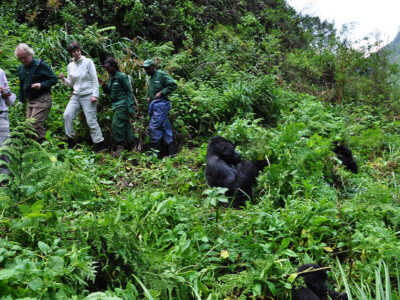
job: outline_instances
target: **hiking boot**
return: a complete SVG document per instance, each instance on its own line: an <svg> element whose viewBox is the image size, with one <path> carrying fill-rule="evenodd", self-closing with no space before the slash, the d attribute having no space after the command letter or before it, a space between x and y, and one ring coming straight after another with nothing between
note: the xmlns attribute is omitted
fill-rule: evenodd
<svg viewBox="0 0 400 300"><path fill-rule="evenodd" d="M128 145L127 143L126 150L130 152L135 152L136 150L135 146L137 145L134 143L129 143Z"/></svg>
<svg viewBox="0 0 400 300"><path fill-rule="evenodd" d="M166 145L167 151L167 156L172 156L176 155L177 151L176 153L176 149L173 143L168 144Z"/></svg>
<svg viewBox="0 0 400 300"><path fill-rule="evenodd" d="M94 149L96 152L100 152L106 149L106 146L103 140L102 142L96 143L94 145Z"/></svg>
<svg viewBox="0 0 400 300"><path fill-rule="evenodd" d="M74 139L72 138L68 138L67 142L68 148L68 149L72 149L76 144Z"/></svg>
<svg viewBox="0 0 400 300"><path fill-rule="evenodd" d="M125 150L124 146L121 144L117 144L117 145L114 151L112 151L112 156L116 156L120 155L123 150Z"/></svg>

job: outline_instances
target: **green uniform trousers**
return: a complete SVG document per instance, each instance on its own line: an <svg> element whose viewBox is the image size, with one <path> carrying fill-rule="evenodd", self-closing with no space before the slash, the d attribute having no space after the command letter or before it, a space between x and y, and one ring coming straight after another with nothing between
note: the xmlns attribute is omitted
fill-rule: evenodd
<svg viewBox="0 0 400 300"><path fill-rule="evenodd" d="M129 145L133 145L135 141L135 140L132 127L129 121L129 115L128 108L126 107L119 107L115 109L114 108L114 113L113 117L112 126L114 137L114 141L115 139L116 143L122 143L125 139Z"/></svg>

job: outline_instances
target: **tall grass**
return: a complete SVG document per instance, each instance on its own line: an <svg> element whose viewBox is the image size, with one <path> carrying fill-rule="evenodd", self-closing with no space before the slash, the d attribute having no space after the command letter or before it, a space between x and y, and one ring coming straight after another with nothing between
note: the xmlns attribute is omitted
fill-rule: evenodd
<svg viewBox="0 0 400 300"><path fill-rule="evenodd" d="M378 265L375 270L375 283L366 282L362 277L360 282L349 281L342 266L339 261L338 264L342 278L349 300L355 299L358 300L396 300L400 299L400 284L399 269L397 263L395 265L395 276L390 277L389 267L384 261L380 261ZM393 290L392 287L397 287Z"/></svg>

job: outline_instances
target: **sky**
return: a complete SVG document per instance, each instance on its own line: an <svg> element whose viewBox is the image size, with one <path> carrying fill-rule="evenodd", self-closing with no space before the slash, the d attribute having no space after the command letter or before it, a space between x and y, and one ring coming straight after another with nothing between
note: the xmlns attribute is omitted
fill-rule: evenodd
<svg viewBox="0 0 400 300"><path fill-rule="evenodd" d="M344 23L350 25L352 29L348 37L355 45L362 45L363 43L356 44L356 41L361 40L366 36L369 36L372 43L377 40L376 35L383 42L382 46L392 41L396 36L400 26L400 0L287 0L288 4L304 15L318 16L323 20L327 20L334 23L339 33Z"/></svg>

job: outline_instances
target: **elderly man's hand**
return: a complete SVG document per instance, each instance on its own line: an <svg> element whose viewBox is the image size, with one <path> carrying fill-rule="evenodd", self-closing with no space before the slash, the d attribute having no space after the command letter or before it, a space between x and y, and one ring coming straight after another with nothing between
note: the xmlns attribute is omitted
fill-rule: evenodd
<svg viewBox="0 0 400 300"><path fill-rule="evenodd" d="M0 86L0 92L2 97L4 98L8 98L11 94L8 90L8 89L5 88Z"/></svg>
<svg viewBox="0 0 400 300"><path fill-rule="evenodd" d="M35 83L31 85L31 88L38 90L41 89L41 84L39 83Z"/></svg>

